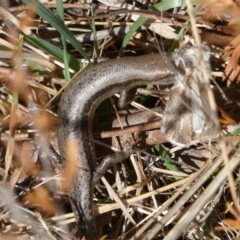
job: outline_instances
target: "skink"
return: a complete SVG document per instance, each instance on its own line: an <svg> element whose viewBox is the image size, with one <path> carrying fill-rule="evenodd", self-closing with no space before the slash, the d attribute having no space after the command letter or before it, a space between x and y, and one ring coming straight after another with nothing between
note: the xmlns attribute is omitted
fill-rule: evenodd
<svg viewBox="0 0 240 240"><path fill-rule="evenodd" d="M78 167L77 174L72 183L69 192L70 201L76 218L80 238L84 236L88 240L92 240L97 239L95 225L93 215L93 191L94 183L93 178L96 167L94 146L92 136L92 120L96 109L102 100L116 93L139 85L154 84L163 84L174 80L175 74L174 67L167 56L162 54L150 54L145 56L135 57L128 57L106 61L93 66L88 67L79 74L75 76L63 94L60 103L58 113L59 119L58 138L60 153L61 157L65 163L69 161L66 147L68 142L73 142L77 147L71 154L71 158L77 159Z"/></svg>

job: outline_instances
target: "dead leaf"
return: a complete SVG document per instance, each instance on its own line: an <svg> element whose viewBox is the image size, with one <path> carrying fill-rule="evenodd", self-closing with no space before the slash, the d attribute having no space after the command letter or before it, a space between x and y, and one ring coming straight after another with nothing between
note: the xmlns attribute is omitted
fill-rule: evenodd
<svg viewBox="0 0 240 240"><path fill-rule="evenodd" d="M240 16L240 6L239 2L231 0L213 0L209 1L205 0L198 0L198 1L201 5L200 9L198 11L197 15L202 17L203 20L211 22L222 21L222 20L227 21L229 21Z"/></svg>
<svg viewBox="0 0 240 240"><path fill-rule="evenodd" d="M226 62L228 59L229 61L224 71L223 76L223 81L227 81L227 86L230 86L233 81L238 80L239 80L240 70L240 35L239 35L225 48L224 53L221 58L220 61Z"/></svg>

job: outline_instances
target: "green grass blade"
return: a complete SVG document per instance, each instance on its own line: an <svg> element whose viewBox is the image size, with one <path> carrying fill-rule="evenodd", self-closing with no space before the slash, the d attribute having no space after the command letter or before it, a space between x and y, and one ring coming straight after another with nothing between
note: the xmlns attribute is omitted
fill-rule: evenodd
<svg viewBox="0 0 240 240"><path fill-rule="evenodd" d="M63 50L48 42L42 39L35 37L28 35L30 36L25 35L24 38L27 41L33 45L39 48L53 56L61 62L64 62L63 54ZM69 67L75 71L78 72L81 67L81 63L76 59L70 55L68 53L66 57L69 64Z"/></svg>
<svg viewBox="0 0 240 240"><path fill-rule="evenodd" d="M186 1L184 0L165 0L165 1L158 3L152 6L149 10L158 11L166 11L166 10L174 8L179 7L186 5ZM118 55L120 56L122 53L122 52L126 47L131 38L136 31L143 23L149 19L146 17L139 17L131 27L130 29L124 38ZM191 3L196 4L196 1L194 0L191 1L193 2Z"/></svg>
<svg viewBox="0 0 240 240"><path fill-rule="evenodd" d="M94 59L97 59L98 58L100 53L99 52L98 45L97 36L97 32L94 18L92 21L92 22L93 38L94 36L93 46L94 48L93 53ZM91 6L91 14L93 17L94 13L94 10Z"/></svg>
<svg viewBox="0 0 240 240"><path fill-rule="evenodd" d="M31 4L36 6L37 8L36 13L40 16L45 20L61 34L64 35L67 40L80 52L82 56L90 62L91 62L87 54L84 50L80 43L77 40L73 34L65 25L61 20L59 17L58 17L49 9L43 4L37 0L21 0L24 4L32 6L31 5Z"/></svg>
<svg viewBox="0 0 240 240"><path fill-rule="evenodd" d="M172 162L171 163L171 159L169 155L165 149L159 144L156 144L155 146L154 144L154 148L163 159L167 169L171 171L178 172L180 172L177 166L177 165ZM182 179L182 177L174 176L175 179L178 180Z"/></svg>
<svg viewBox="0 0 240 240"><path fill-rule="evenodd" d="M65 36L61 34L61 37L63 46L63 50L64 66L64 72L63 70L65 78L68 81L70 81L71 78L69 70L69 64L67 54L68 56L67 48L67 44ZM64 24L64 13L63 4L62 0L57 0L56 2L57 8L57 12L59 17L62 21Z"/></svg>

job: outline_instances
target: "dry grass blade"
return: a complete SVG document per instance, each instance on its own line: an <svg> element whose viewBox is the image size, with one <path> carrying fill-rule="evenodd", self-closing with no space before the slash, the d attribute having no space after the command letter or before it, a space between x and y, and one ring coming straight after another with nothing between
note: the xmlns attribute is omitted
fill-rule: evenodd
<svg viewBox="0 0 240 240"><path fill-rule="evenodd" d="M220 62L226 62L227 64L224 72L223 79L227 81L227 85L229 86L235 81L239 81L239 75L240 71L239 62L239 33L240 33L239 29L240 23L239 19L240 9L240 5L239 1L235 1L231 0L227 1L215 0L210 1L199 1L202 5L200 9L198 14L205 20L212 22L222 21L227 23L224 27L230 30L230 34L232 37L225 42L226 38L222 40L223 46L226 46ZM203 38L211 40L207 35ZM220 35L218 40L219 42L221 37ZM229 35L225 37L230 37Z"/></svg>
<svg viewBox="0 0 240 240"><path fill-rule="evenodd" d="M240 54L240 36L238 36L226 47L223 55L221 58L221 60L225 62L228 61L227 65L224 72L223 79L223 80L227 80L227 85L230 86L234 80L235 80L239 81L240 65L239 66Z"/></svg>
<svg viewBox="0 0 240 240"><path fill-rule="evenodd" d="M189 209L187 214L183 216L179 223L178 227L173 228L168 234L165 239L168 240L173 239L177 239L177 238L181 233L178 228L185 230L193 220L198 213L203 207L210 199L215 192L218 191L223 184L226 180L228 173L232 171L239 165L240 161L240 156L238 150L231 158L227 166L223 169L206 189L205 192L200 199L193 204Z"/></svg>
<svg viewBox="0 0 240 240"><path fill-rule="evenodd" d="M191 11L188 17L186 6L180 6L184 1L159 1L154 5L149 1L98 1L93 4L85 4L65 2L63 6L65 18L62 22L56 17L58 10L55 1L45 0L39 9L35 9L16 0L5 0L0 3L0 124L1 136L0 151L1 211L0 238L37 239L76 239L76 222L67 193L82 165L76 161L77 141L69 140L66 147L68 160L64 166L58 155L56 136L58 103L62 93L68 85L64 79L65 69L64 62L68 64L70 77L73 77L82 67L82 63L90 64L77 50L82 49L86 56L92 59L92 63L115 58L119 55L130 56L138 56L160 51L165 59L175 56L181 60L181 51L177 50L173 53L166 52L185 35L193 35L196 40L200 54L199 60L191 72L189 79L196 77L196 71L201 70L207 81L203 84L212 89L216 99L217 108L211 108L211 113L216 111L220 117L215 116L213 121L220 119L220 131L225 137L215 139L210 143L196 136L189 136L189 147L175 146L168 142L160 128L166 115L165 108L171 97L171 86L149 86L145 89L137 89L132 102L124 111L117 107L118 92L110 101L103 102L96 113L93 122L93 132L97 163L105 156L112 154L112 149L123 149L131 143L136 151L129 159L110 168L95 187L93 197L94 202L93 206L96 222L100 230L99 239L194 239L236 239L239 235L240 208L238 203L239 187L239 172L236 167L239 163L238 143L232 141L239 140L240 103L240 93L237 89L240 77L240 43L240 2L236 0L199 0L201 6L195 17ZM208 48L212 55L211 60L214 76L201 59L206 52L199 49L203 46L198 35L210 43L214 42L225 49ZM190 86L192 98L202 107L199 97L204 95L196 83ZM180 61L179 65L170 65L177 59L170 59L169 69L175 68L177 75L187 70L186 61ZM168 114L175 117L173 123L179 123L183 118L170 108ZM63 51L61 37L63 33L70 38L66 41L67 53ZM208 81L214 79L222 91L217 91ZM207 104L215 105L214 99L206 95ZM195 114L192 102L187 109ZM81 42L82 48L78 46L77 40ZM186 94L188 84L183 87ZM145 119L146 111L151 113ZM36 1L21 0L27 3ZM189 19L194 27L188 25ZM94 10L91 14L89 8Z"/></svg>
<svg viewBox="0 0 240 240"><path fill-rule="evenodd" d="M22 25L21 23L18 19L9 12L2 7L0 7L0 11L2 15L5 19L6 21L6 19L10 21L15 25L16 25L17 28L21 29L21 30L24 34L29 35L31 34L31 32L29 28L24 25L26 24ZM30 18L32 17L31 15ZM32 12L33 14L33 11Z"/></svg>
<svg viewBox="0 0 240 240"><path fill-rule="evenodd" d="M105 185L109 193L110 197L112 197L116 202L122 210L123 212L126 216L132 223L132 224L136 225L135 221L133 219L129 213L128 212L128 211L125 206L119 198L115 193L109 184L103 176L102 179L101 179Z"/></svg>

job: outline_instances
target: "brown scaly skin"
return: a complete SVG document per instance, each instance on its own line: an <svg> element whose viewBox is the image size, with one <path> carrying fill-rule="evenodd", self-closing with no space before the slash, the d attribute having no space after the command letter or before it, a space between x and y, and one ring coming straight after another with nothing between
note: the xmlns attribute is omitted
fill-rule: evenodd
<svg viewBox="0 0 240 240"><path fill-rule="evenodd" d="M66 154L66 146L68 141L74 141L78 149L71 153L71 157L77 160L79 169L69 192L71 204L75 215L79 231L79 237L85 236L86 240L92 240L97 239L93 214L93 198L94 176L94 172L99 171L96 168L94 147L92 137L92 119L97 106L106 98L116 93L139 85L156 84L165 84L173 81L175 76L175 70L168 57L162 54L150 54L145 56L135 57L129 57L111 60L92 66L86 68L80 74L76 75L63 94L60 103L58 115L59 119L58 139L60 152L62 158L65 162L68 161ZM130 153L128 152L118 153L113 161L119 161L125 159Z"/></svg>

